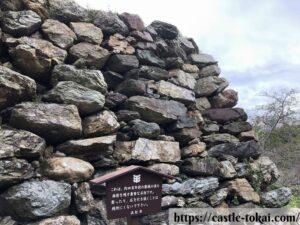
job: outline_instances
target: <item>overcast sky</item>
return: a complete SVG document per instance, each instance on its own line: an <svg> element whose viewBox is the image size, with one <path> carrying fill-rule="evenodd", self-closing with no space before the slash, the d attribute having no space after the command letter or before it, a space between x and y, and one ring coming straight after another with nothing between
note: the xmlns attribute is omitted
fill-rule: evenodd
<svg viewBox="0 0 300 225"><path fill-rule="evenodd" d="M300 0L251 0L247 1L241 0L188 0L184 1L174 0L76 0L80 5L95 9L109 10L120 13L127 12L139 14L147 26L154 20L162 20L176 25L185 36L193 37L197 43L201 51L213 55L218 62L222 70L222 76L229 80L231 88L239 91L239 106L245 108L249 111L266 100L258 95L263 91L272 90L280 88L300 88Z"/></svg>

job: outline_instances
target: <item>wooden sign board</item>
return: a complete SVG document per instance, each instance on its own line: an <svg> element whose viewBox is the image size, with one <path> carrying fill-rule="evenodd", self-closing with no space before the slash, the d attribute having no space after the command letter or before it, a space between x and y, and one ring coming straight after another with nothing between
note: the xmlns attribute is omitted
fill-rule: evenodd
<svg viewBox="0 0 300 225"><path fill-rule="evenodd" d="M107 219L113 219L127 217L126 218L152 214L160 212L161 208L162 188L162 178L164 177L172 179L173 177L150 170L140 166L128 166L130 167L123 168L114 172L94 179L90 181L92 188L92 192L97 193L97 184L106 183L106 199Z"/></svg>

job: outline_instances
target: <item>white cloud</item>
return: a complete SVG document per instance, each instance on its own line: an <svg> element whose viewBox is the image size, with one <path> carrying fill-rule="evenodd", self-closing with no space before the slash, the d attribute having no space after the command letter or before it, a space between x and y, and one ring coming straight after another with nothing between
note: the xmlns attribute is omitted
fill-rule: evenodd
<svg viewBox="0 0 300 225"><path fill-rule="evenodd" d="M184 35L192 37L197 41L200 50L213 55L219 62L224 77L229 79L232 88L239 91L240 99L240 106L247 108L259 101L257 94L263 90L277 88L281 86L292 87L300 87L299 81L295 83L298 70L300 66L300 17L299 13L300 9L300 2L291 0L255 0L251 1L235 0L191 0L187 1L159 0L146 1L136 0L76 0L79 4L91 8L114 11L120 13L127 11L128 12L139 14L147 25L154 20L160 20L172 23L178 27Z"/></svg>

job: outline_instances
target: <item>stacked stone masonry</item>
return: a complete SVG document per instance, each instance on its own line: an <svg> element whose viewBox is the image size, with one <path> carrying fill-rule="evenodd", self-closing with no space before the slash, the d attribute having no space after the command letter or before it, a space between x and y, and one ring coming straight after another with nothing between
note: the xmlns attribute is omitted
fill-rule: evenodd
<svg viewBox="0 0 300 225"><path fill-rule="evenodd" d="M278 179L279 174L275 164L269 158L260 156L261 150L243 109L235 107L238 101L238 93L228 88L229 84L222 75L217 61L210 55L201 52L192 38L184 37L174 25L156 20L146 27L138 15L128 13L118 14L97 10L86 10L71 0L1 0L0 54L0 224L54 225L103 225L126 224L125 220L107 221L104 199L93 195L87 182L93 178L129 165L141 165L153 170L175 176L177 180L165 180L163 186L162 213L141 218L141 224L165 224L167 211L171 207L230 207L246 204L254 207L260 203L273 207L282 207L292 195L288 187L267 192L267 187Z"/></svg>

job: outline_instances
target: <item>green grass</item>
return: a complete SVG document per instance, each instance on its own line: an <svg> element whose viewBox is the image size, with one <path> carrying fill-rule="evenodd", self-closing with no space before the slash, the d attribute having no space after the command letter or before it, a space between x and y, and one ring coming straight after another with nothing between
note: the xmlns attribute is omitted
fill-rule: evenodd
<svg viewBox="0 0 300 225"><path fill-rule="evenodd" d="M291 200L287 206L285 207L290 208L300 208L300 196L293 196Z"/></svg>

